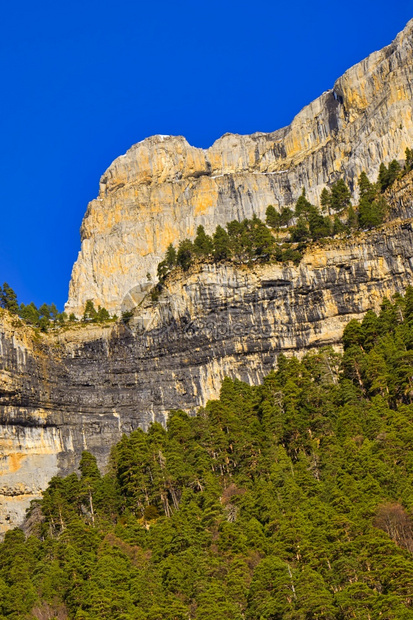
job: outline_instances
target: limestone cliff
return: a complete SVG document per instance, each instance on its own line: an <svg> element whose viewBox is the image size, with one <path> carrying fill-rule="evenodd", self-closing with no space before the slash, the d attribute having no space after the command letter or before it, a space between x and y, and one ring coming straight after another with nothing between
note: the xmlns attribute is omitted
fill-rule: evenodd
<svg viewBox="0 0 413 620"><path fill-rule="evenodd" d="M413 172L396 182L389 195L391 219L380 229L310 247L299 266L276 264L248 266L196 264L187 274L174 273L157 303L150 302L147 272L154 276L157 264L169 243L194 234L199 223L209 232L230 219L264 215L267 205L292 205L304 185L311 200L316 201L323 187L343 175L351 185L362 168L374 179L380 162L403 157L406 146L413 146L412 101L412 62L413 20L392 44L349 70L330 90L304 109L289 126L274 133L245 136L226 135L206 151L190 147L184 138L157 136L144 141L116 160L102 177L99 198L90 203L82 227L82 250L74 267L67 310L81 313L88 298L118 313L123 306L136 306L132 322L79 326L40 336L4 311L0 315L0 532L21 522L31 499L39 496L52 476L74 471L83 449L90 449L104 468L111 447L123 433L157 420L164 422L170 409L178 407L191 412L217 394L225 374L257 383L273 366L280 351L300 353L325 344L336 345L348 320L379 304L383 296L401 292L412 282L413 248Z"/></svg>
<svg viewBox="0 0 413 620"><path fill-rule="evenodd" d="M299 266L276 264L245 266L204 264L195 266L186 274L178 272L167 280L166 289L157 303L152 303L149 296L143 297L130 324L109 323L104 326L86 325L39 336L3 311L0 316L0 531L21 522L31 499L38 497L52 475L67 473L75 469L83 449L90 449L104 468L110 448L123 434L156 420L164 423L170 409L183 408L192 413L208 399L217 396L223 377L227 374L256 384L273 366L280 351L302 354L312 347L338 343L344 326L353 317L360 318L368 308L378 308L382 298L404 290L412 281L413 245L413 172L396 183L389 197L393 220L379 229L346 239L332 239L327 244L310 246Z"/></svg>
<svg viewBox="0 0 413 620"><path fill-rule="evenodd" d="M406 146L413 146L412 96L413 92L413 19L391 44L351 68L327 91L300 112L290 126L268 134L258 133L248 136L226 134L207 150L191 147L183 137L155 136L135 145L125 154L115 160L101 178L99 196L89 204L81 229L82 247L73 270L66 310L81 315L88 298L114 312L120 313L123 302L147 284L146 273L155 278L157 264L162 258L168 244L194 235L198 225L203 224L208 232L232 219L250 218L254 212L262 218L269 203L279 207L293 204L304 186L311 201L318 202L322 188L343 175L354 191L356 178L363 168L374 180L380 163L403 158Z"/></svg>

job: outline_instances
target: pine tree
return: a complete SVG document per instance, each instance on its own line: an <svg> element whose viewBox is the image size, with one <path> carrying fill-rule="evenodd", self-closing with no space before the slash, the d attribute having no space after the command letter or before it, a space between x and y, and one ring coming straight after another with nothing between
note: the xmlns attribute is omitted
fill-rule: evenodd
<svg viewBox="0 0 413 620"><path fill-rule="evenodd" d="M97 312L94 306L94 304L92 300L87 300L86 303L84 312L83 317L83 321L95 321L97 317Z"/></svg>
<svg viewBox="0 0 413 620"><path fill-rule="evenodd" d="M310 212L308 217L310 233L312 239L317 240L321 238L329 236L331 233L331 225L329 217L324 217L319 214L318 210L314 207Z"/></svg>
<svg viewBox="0 0 413 620"><path fill-rule="evenodd" d="M359 177L358 182L360 199L366 199L371 202L375 198L376 194L376 189L374 185L370 182L365 172L363 170Z"/></svg>
<svg viewBox="0 0 413 620"><path fill-rule="evenodd" d="M67 322L68 318L67 313L64 311L60 313L57 316L56 320L59 325L62 326Z"/></svg>
<svg viewBox="0 0 413 620"><path fill-rule="evenodd" d="M177 253L172 243L168 246L165 257L165 262L169 269L171 269L176 265L177 257Z"/></svg>
<svg viewBox="0 0 413 620"><path fill-rule="evenodd" d="M406 290L404 301L405 299L405 304L404 317L409 324L413 326L413 287L409 285Z"/></svg>
<svg viewBox="0 0 413 620"><path fill-rule="evenodd" d="M296 598L295 587L295 577L292 572L287 563L276 557L270 557L262 560L255 570L253 579L251 583L247 611L246 616L247 620L254 620L258 618L261 620L270 620L273 618L283 618L288 616L294 610Z"/></svg>
<svg viewBox="0 0 413 620"><path fill-rule="evenodd" d="M213 250L213 254L215 261L220 261L229 258L231 254L230 245L230 239L228 234L222 227L218 225L215 232L213 236L213 244L214 246Z"/></svg>
<svg viewBox="0 0 413 620"><path fill-rule="evenodd" d="M406 147L405 154L405 171L408 172L413 168L413 149L408 149L410 148Z"/></svg>
<svg viewBox="0 0 413 620"><path fill-rule="evenodd" d="M331 190L331 195L330 206L331 210L336 211L340 211L350 206L351 193L344 180L340 178L332 185Z"/></svg>
<svg viewBox="0 0 413 620"><path fill-rule="evenodd" d="M322 209L323 212L329 214L331 206L331 202L332 198L331 193L328 189L324 187L321 194L320 198L320 202Z"/></svg>
<svg viewBox="0 0 413 620"><path fill-rule="evenodd" d="M8 311L13 314L18 314L19 310L19 304L18 306L17 296L13 289L5 282L1 288L0 286L0 306Z"/></svg>
<svg viewBox="0 0 413 620"><path fill-rule="evenodd" d="M367 196L361 199L359 205L358 220L360 228L366 229L370 229L383 223L388 207L384 197L380 196L376 199L372 201L367 198Z"/></svg>
<svg viewBox="0 0 413 620"><path fill-rule="evenodd" d="M20 304L19 315L23 320L32 325L38 325L40 314L35 304L32 301L29 305Z"/></svg>
<svg viewBox="0 0 413 620"><path fill-rule="evenodd" d="M290 223L294 215L293 211L289 208L284 206L280 213L279 220L280 218L280 226L289 226Z"/></svg>
<svg viewBox="0 0 413 620"><path fill-rule="evenodd" d="M305 190L303 187L302 193L298 199L295 208L295 216L297 217L304 216L308 215L313 208L314 208L312 204L307 200L305 192Z"/></svg>
<svg viewBox="0 0 413 620"><path fill-rule="evenodd" d="M40 315L49 321L50 321L51 317L51 313L49 305L45 303L44 303L39 307L39 311Z"/></svg>
<svg viewBox="0 0 413 620"><path fill-rule="evenodd" d="M411 618L413 578L413 521L411 515L413 475L413 458L409 450L413 435L413 288L407 289L405 298L383 299L378 317L370 311L361 322L349 321L344 333L344 355L325 349L304 356L301 360L280 354L277 367L259 387L228 378L223 381L219 399L210 401L193 416L178 410L171 413L165 429L156 422L145 432L140 429L124 436L113 448L107 474L102 476L91 453L82 453L80 473L52 479L40 500L30 510L36 534L27 538L20 529L8 532L0 546L0 618L123 618L127 620L173 620L194 617L204 620L238 620L388 618ZM256 228L250 220L233 228L251 238Z"/></svg>
<svg viewBox="0 0 413 620"><path fill-rule="evenodd" d="M384 192L387 188L389 184L389 175L388 170L384 163L383 162L380 164L378 178L377 182L381 192Z"/></svg>
<svg viewBox="0 0 413 620"><path fill-rule="evenodd" d="M333 228L333 235L337 235L342 233L346 231L347 229L345 225L340 219L337 215L334 217Z"/></svg>
<svg viewBox="0 0 413 620"><path fill-rule="evenodd" d="M358 217L352 205L351 204L348 210L347 221L347 226L351 229L355 229L358 225Z"/></svg>
<svg viewBox="0 0 413 620"><path fill-rule="evenodd" d="M93 525L95 522L95 511L93 497L94 493L96 492L101 479L101 475L97 466L96 457L87 451L83 451L79 465L79 469L81 473L80 486L80 498L87 501L87 508L90 512L90 517Z"/></svg>
<svg viewBox="0 0 413 620"><path fill-rule="evenodd" d="M213 242L211 237L205 233L204 227L200 224L197 229L197 235L194 241L194 250L197 255L207 257L212 253L213 247Z"/></svg>
<svg viewBox="0 0 413 620"><path fill-rule="evenodd" d="M194 252L194 248L193 244L190 240L186 239L181 241L178 249L176 263L180 267L185 271L187 271L192 263L193 259Z"/></svg>
<svg viewBox="0 0 413 620"><path fill-rule="evenodd" d="M388 170L388 178L389 186L391 186L397 178L399 175L401 171L401 167L398 161L396 160L392 160L389 165Z"/></svg>
<svg viewBox="0 0 413 620"><path fill-rule="evenodd" d="M56 320L59 313L59 311L54 303L53 303L49 305L49 315L50 319L54 321Z"/></svg>
<svg viewBox="0 0 413 620"><path fill-rule="evenodd" d="M273 205L269 205L266 210L266 222L268 226L275 229L279 227L280 223L280 215L275 209Z"/></svg>
<svg viewBox="0 0 413 620"><path fill-rule="evenodd" d="M85 450L82 454L81 459L79 465L79 469L81 473L82 478L87 478L97 480L101 478L101 475L97 465L96 457L89 452Z"/></svg>
<svg viewBox="0 0 413 620"><path fill-rule="evenodd" d="M269 259L275 242L274 238L267 226L259 218L254 215L252 219L250 232L253 249L253 255Z"/></svg>
<svg viewBox="0 0 413 620"><path fill-rule="evenodd" d="M296 225L290 229L291 239L294 242L301 242L307 240L309 237L309 230L306 222L304 218L300 217L298 220Z"/></svg>
<svg viewBox="0 0 413 620"><path fill-rule="evenodd" d="M99 305L96 317L96 320L99 322L104 322L110 320L110 315L106 308L102 307Z"/></svg>

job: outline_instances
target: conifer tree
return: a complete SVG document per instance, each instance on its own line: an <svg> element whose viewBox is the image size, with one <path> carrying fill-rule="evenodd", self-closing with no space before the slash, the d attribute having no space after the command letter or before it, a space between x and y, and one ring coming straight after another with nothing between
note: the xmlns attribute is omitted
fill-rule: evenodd
<svg viewBox="0 0 413 620"><path fill-rule="evenodd" d="M359 177L358 182L359 191L360 199L366 199L370 202L373 201L376 195L376 189L374 185L369 181L368 177L364 171L362 171Z"/></svg>
<svg viewBox="0 0 413 620"><path fill-rule="evenodd" d="M289 208L284 206L280 213L279 222L280 220L280 226L288 226L294 216L294 215L293 211Z"/></svg>
<svg viewBox="0 0 413 620"><path fill-rule="evenodd" d="M340 178L332 185L331 190L330 208L334 211L340 211L350 206L351 193L344 180Z"/></svg>
<svg viewBox="0 0 413 620"><path fill-rule="evenodd" d="M387 168L384 163L380 164L378 179L378 183L381 192L383 192L394 183L395 180L399 175L401 171L401 166L397 160L392 160Z"/></svg>
<svg viewBox="0 0 413 620"><path fill-rule="evenodd" d="M32 301L29 305L20 304L19 312L19 316L25 321L30 324L34 325L38 325L40 314L35 304Z"/></svg>
<svg viewBox="0 0 413 620"><path fill-rule="evenodd" d="M348 210L347 221L347 226L351 229L353 229L357 227L358 223L358 218L353 206L351 204Z"/></svg>
<svg viewBox="0 0 413 620"><path fill-rule="evenodd" d="M211 237L205 233L204 227L200 224L197 229L197 235L194 241L194 249L195 253L199 256L203 256L207 257L212 253L213 247L213 242Z"/></svg>
<svg viewBox="0 0 413 620"><path fill-rule="evenodd" d="M19 311L19 307L16 294L12 288L5 281L2 288L0 286L0 307L4 308L13 314L17 314Z"/></svg>
<svg viewBox="0 0 413 620"><path fill-rule="evenodd" d="M401 171L401 167L398 161L396 160L392 160L389 165L388 170L388 178L389 186L391 186L399 175Z"/></svg>
<svg viewBox="0 0 413 620"><path fill-rule="evenodd" d="M331 225L330 221L328 217L323 217L318 211L315 207L309 212L308 220L311 237L314 241L327 236L331 235Z"/></svg>
<svg viewBox="0 0 413 620"><path fill-rule="evenodd" d="M83 321L95 321L97 317L97 312L94 306L94 304L92 300L87 300L86 303L84 312L83 317Z"/></svg>
<svg viewBox="0 0 413 620"><path fill-rule="evenodd" d="M408 149L410 148L406 147L405 154L405 171L408 172L413 168L413 149Z"/></svg>
<svg viewBox="0 0 413 620"><path fill-rule="evenodd" d="M169 269L173 268L176 264L177 257L177 253L172 243L168 246L165 257L166 266L167 265Z"/></svg>
<svg viewBox="0 0 413 620"><path fill-rule="evenodd" d="M278 228L280 224L280 215L275 209L273 205L269 205L266 210L266 224L272 228Z"/></svg>
<svg viewBox="0 0 413 620"><path fill-rule="evenodd" d="M333 224L333 235L337 235L342 233L346 231L347 229L345 225L340 219L338 216L335 216Z"/></svg>
<svg viewBox="0 0 413 620"><path fill-rule="evenodd" d="M314 208L312 204L307 200L305 192L305 190L303 187L302 193L298 199L295 208L295 216L298 217L303 216L307 216L312 209Z"/></svg>
<svg viewBox="0 0 413 620"><path fill-rule="evenodd" d="M99 322L104 322L109 320L110 319L110 315L106 308L102 307L99 304L98 309L96 316L96 320Z"/></svg>
<svg viewBox="0 0 413 620"><path fill-rule="evenodd" d="M229 258L231 253L230 246L230 239L228 234L222 227L218 225L215 232L213 236L213 246L214 244L213 253L214 259L217 261L223 260Z"/></svg>
<svg viewBox="0 0 413 620"><path fill-rule="evenodd" d="M327 349L307 354L300 360L279 354L277 366L259 387L228 378L223 381L219 399L210 401L193 417L179 410L171 412L165 429L156 422L145 432L140 429L124 436L113 449L107 474L101 475L92 454L82 453L79 476L54 477L38 502L31 507L31 527L35 535L27 537L19 530L9 531L0 545L0 616L6 618L144 618L172 620L191 617L207 620L278 619L411 618L413 577L412 460L408 452L413 437L413 287L403 296L382 300L379 316L369 311L362 321L351 320L344 331L344 355ZM251 236L255 229L251 219L237 229Z"/></svg>
<svg viewBox="0 0 413 620"><path fill-rule="evenodd" d="M389 185L389 173L387 168L385 164L383 162L380 164L378 178L377 182L381 192L385 191Z"/></svg>
<svg viewBox="0 0 413 620"><path fill-rule="evenodd" d="M178 248L176 263L180 267L185 271L188 270L193 261L194 249L193 243L190 240L186 239L181 241Z"/></svg>
<svg viewBox="0 0 413 620"><path fill-rule="evenodd" d="M291 236L291 240L294 242L301 242L307 240L309 237L309 231L308 226L304 218L300 217L297 222L295 226L291 228L290 232Z"/></svg>
<svg viewBox="0 0 413 620"><path fill-rule="evenodd" d="M323 212L327 214L329 214L331 206L331 200L332 198L331 193L328 189L324 187L321 193L320 200L320 204Z"/></svg>

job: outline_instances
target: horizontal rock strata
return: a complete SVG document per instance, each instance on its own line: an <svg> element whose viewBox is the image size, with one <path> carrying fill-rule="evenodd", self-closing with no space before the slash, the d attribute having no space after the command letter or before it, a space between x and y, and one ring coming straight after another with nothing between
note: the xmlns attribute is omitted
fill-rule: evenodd
<svg viewBox="0 0 413 620"><path fill-rule="evenodd" d="M323 187L343 175L354 191L356 177L363 168L374 179L380 162L403 158L406 146L413 147L412 100L412 52L413 20L391 45L347 71L330 90L304 109L289 126L274 133L240 136L227 134L207 150L190 147L184 138L156 136L136 145L111 165L101 179L99 198L90 203L82 227L82 248L73 270L67 311L81 314L88 298L118 314L126 306L137 306L130 324L81 325L41 335L0 310L0 532L21 523L32 498L39 497L51 476L75 471L84 448L93 452L104 469L111 447L126 432L147 427L154 420L165 423L169 410L179 407L191 413L219 392L221 381L227 374L256 384L273 367L280 351L300 354L327 344L337 346L346 322L372 308L378 308L383 297L403 292L412 281L413 245L413 172L397 181L389 194L391 221L379 229L310 246L299 266L276 264L261 265L207 264L193 266L187 274L173 273L156 304L148 296L158 264L168 244L194 234L199 223L209 232L232 219L264 215L267 205L292 205L304 186L310 199L316 203Z"/></svg>
<svg viewBox="0 0 413 620"><path fill-rule="evenodd" d="M0 320L0 530L21 522L31 499L38 496L52 475L75 471L82 451L87 448L97 456L100 466L104 468L111 447L122 435L139 427L146 428L154 420L165 423L169 410L182 407L192 414L209 399L218 395L222 380L227 374L255 384L274 367L279 351L302 354L312 348L337 344L348 319L361 317L368 308L378 308L383 297L403 292L412 281L413 245L413 220L400 218L379 229L350 239L333 239L327 246L316 245L309 249L298 267L277 264L245 266L207 264L195 266L185 275L178 272L168 279L166 288L156 305L145 296L128 326L122 323L80 326L38 337L34 331L2 312ZM412 211L406 196L412 188L401 189L393 210Z"/></svg>
<svg viewBox="0 0 413 620"><path fill-rule="evenodd" d="M380 163L404 158L405 148L413 145L412 97L413 91L413 19L390 45L351 68L327 91L300 112L289 126L269 134L258 133L248 136L226 134L206 150L190 146L184 137L155 136L135 145L124 155L116 159L101 178L99 196L89 204L81 229L82 246L73 270L66 310L81 315L88 298L112 312L120 313L123 301L130 291L147 284L147 273L155 279L157 266L169 244L195 235L197 226L203 224L208 233L213 232L217 225L256 214L262 218L269 203L278 208L293 205L304 187L310 200L318 203L322 189L343 176L355 192L356 177L364 169L375 180Z"/></svg>

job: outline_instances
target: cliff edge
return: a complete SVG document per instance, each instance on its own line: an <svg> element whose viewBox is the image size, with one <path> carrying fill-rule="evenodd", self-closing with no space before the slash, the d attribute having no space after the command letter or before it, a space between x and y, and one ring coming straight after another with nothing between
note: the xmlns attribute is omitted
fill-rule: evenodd
<svg viewBox="0 0 413 620"><path fill-rule="evenodd" d="M197 226L202 224L209 234L220 224L256 215L262 218L269 203L278 208L293 205L304 187L310 200L318 204L322 189L343 176L352 190L356 192L355 181L363 169L375 180L380 162L404 158L405 148L413 145L412 97L413 93L413 19L391 44L351 68L326 92L302 110L287 127L268 134L258 133L247 136L226 134L206 150L190 146L184 137L154 136L136 144L114 161L101 178L99 196L89 204L81 228L81 250L73 268L66 311L82 315L87 298L115 313L121 313L123 301L131 290L147 285L147 273L155 280L157 266L169 244L195 235Z"/></svg>

